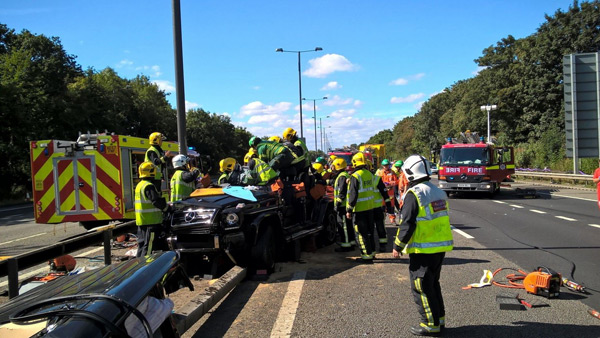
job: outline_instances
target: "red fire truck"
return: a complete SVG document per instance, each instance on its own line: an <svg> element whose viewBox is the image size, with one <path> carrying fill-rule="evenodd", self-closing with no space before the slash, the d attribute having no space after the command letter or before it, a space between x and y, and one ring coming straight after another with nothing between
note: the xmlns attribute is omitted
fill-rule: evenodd
<svg viewBox="0 0 600 338"><path fill-rule="evenodd" d="M67 222L78 222L87 229L106 224L112 220L135 219L134 204L134 190L138 181L138 165L144 161L145 152L149 147L148 139L129 136L102 134L81 134L76 141L52 140L30 141L30 153L33 189L34 212L36 223L43 223L47 224ZM178 144L174 142L164 142L162 148L166 151L179 152Z"/></svg>
<svg viewBox="0 0 600 338"><path fill-rule="evenodd" d="M455 138L448 138L446 144L441 147L438 174L440 188L447 192L486 192L493 194L499 191L501 183L506 180L515 172L514 157L514 151L512 147L500 147L490 143L484 143L483 138L474 133L468 131Z"/></svg>
<svg viewBox="0 0 600 338"><path fill-rule="evenodd" d="M352 158L355 153L359 152L355 149L347 147L344 147L346 148L330 150L328 153L329 156L333 155L337 157L338 158L342 158L346 161L347 165L347 171L351 172L353 168L352 165Z"/></svg>

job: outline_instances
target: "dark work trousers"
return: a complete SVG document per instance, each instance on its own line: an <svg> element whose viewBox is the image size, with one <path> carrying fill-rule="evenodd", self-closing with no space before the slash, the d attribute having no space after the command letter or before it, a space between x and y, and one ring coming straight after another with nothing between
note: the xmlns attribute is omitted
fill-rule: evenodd
<svg viewBox="0 0 600 338"><path fill-rule="evenodd" d="M374 239L374 230L373 209L368 210L354 213L354 225L357 239L357 243L360 248L361 252L362 258L368 260L373 259L375 246Z"/></svg>
<svg viewBox="0 0 600 338"><path fill-rule="evenodd" d="M373 215L375 227L376 231L378 235L380 247L380 252L386 252L387 250L386 246L387 242L387 233L385 227L385 215L383 207L377 207L373 209Z"/></svg>
<svg viewBox="0 0 600 338"><path fill-rule="evenodd" d="M412 292L421 317L421 323L430 327L439 326L439 318L445 316L445 309L439 280L443 261L445 256L445 252L430 254L409 254L409 268Z"/></svg>
<svg viewBox="0 0 600 338"><path fill-rule="evenodd" d="M138 226L137 237L138 248L136 257L142 257L151 254L153 250L167 250L166 246L163 242L159 237L162 231L162 225L148 225Z"/></svg>
<svg viewBox="0 0 600 338"><path fill-rule="evenodd" d="M352 219L346 218L346 208L342 207L337 209L337 220L338 232L340 239L340 247L352 247L352 242L355 241L355 233Z"/></svg>

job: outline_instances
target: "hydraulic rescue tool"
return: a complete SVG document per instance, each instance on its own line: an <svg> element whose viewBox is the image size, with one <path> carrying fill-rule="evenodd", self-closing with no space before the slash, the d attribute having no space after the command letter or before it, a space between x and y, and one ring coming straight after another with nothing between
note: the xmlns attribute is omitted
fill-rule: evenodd
<svg viewBox="0 0 600 338"><path fill-rule="evenodd" d="M560 293L560 287L562 283L562 278L561 274L556 272L549 268L541 266L536 269L536 271L530 273L524 278L523 283L524 289L529 293L543 296L547 298L557 298Z"/></svg>

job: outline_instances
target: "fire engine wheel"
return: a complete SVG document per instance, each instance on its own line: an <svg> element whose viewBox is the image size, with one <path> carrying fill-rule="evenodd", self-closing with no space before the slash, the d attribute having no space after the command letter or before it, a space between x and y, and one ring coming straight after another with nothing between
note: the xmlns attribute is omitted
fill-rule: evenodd
<svg viewBox="0 0 600 338"><path fill-rule="evenodd" d="M110 224L108 220L96 220L94 221L83 221L79 222L80 226L84 227L86 230L90 230L97 227L106 225Z"/></svg>
<svg viewBox="0 0 600 338"><path fill-rule="evenodd" d="M256 269L265 269L270 272L273 271L275 264L275 258L276 250L274 240L273 230L271 227L267 227L264 232L260 236L256 244L251 250L251 256L252 260L249 264Z"/></svg>

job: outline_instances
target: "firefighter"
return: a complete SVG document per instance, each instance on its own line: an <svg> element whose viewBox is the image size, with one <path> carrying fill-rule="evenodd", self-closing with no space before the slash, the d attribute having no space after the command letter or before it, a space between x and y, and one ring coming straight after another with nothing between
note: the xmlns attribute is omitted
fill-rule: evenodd
<svg viewBox="0 0 600 338"><path fill-rule="evenodd" d="M398 188L398 176L393 171L389 161L385 158L382 162L382 166L381 179L385 186L386 191L389 196L392 207L392 211L389 215L389 219L392 224L395 224L395 219L396 217L393 211L396 205L395 200L396 193Z"/></svg>
<svg viewBox="0 0 600 338"><path fill-rule="evenodd" d="M381 163L381 167L376 170L375 175L379 176L383 176L383 173L389 170L390 170L390 163L388 159L383 159Z"/></svg>
<svg viewBox="0 0 600 338"><path fill-rule="evenodd" d="M151 162L158 167L154 184L160 192L162 188L161 184L163 177L167 177L166 172L167 163L168 159L172 156L170 151L165 152L161 147L164 139L165 139L164 135L158 132L152 132L149 137L149 141L150 147L146 150L144 162Z"/></svg>
<svg viewBox="0 0 600 338"><path fill-rule="evenodd" d="M171 191L171 196L170 201L173 202L189 197L191 193L196 189L195 184L196 180L200 175L199 169L195 168L191 171L188 169L189 157L180 154L173 157L172 162L175 171L170 181Z"/></svg>
<svg viewBox="0 0 600 338"><path fill-rule="evenodd" d="M400 169L399 171L398 184L397 194L398 210L400 210L403 204L403 197L406 192L408 188L409 183L404 173L401 169L403 165L403 161L400 160L395 163L395 166L398 165Z"/></svg>
<svg viewBox="0 0 600 338"><path fill-rule="evenodd" d="M245 176L244 183L248 185L252 185L263 186L272 184L279 176L278 172L274 170L265 162L258 158L254 157L249 159L248 166L248 174Z"/></svg>
<svg viewBox="0 0 600 338"><path fill-rule="evenodd" d="M377 231L379 244L379 252L387 252L387 233L385 227L385 216L386 210L389 215L394 213L390 197L384 183L382 181L382 177L375 175L373 177L374 181L373 200L373 214L375 229ZM394 217L394 225L395 223L395 215Z"/></svg>
<svg viewBox="0 0 600 338"><path fill-rule="evenodd" d="M138 228L137 235L138 248L137 253L137 257L145 256L151 253L158 245L162 249L167 247L159 244L162 243L157 240L162 229L163 216L163 212L168 211L168 205L153 183L158 168L151 162L143 162L139 168L139 176L141 179L135 189L135 206L136 224Z"/></svg>
<svg viewBox="0 0 600 338"><path fill-rule="evenodd" d="M346 170L347 164L343 158L338 158L332 162L332 170L336 176L334 186L334 209L337 215L337 222L338 232L340 239L340 247L335 249L336 252L345 252L354 250L355 238L355 232L353 227L352 218L346 218L346 203L348 183L350 176Z"/></svg>
<svg viewBox="0 0 600 338"><path fill-rule="evenodd" d="M282 140L280 136L278 136L276 135L271 137L267 140L278 143L282 143Z"/></svg>
<svg viewBox="0 0 600 338"><path fill-rule="evenodd" d="M297 155L297 159L294 160L293 163L296 167L297 173L305 172L307 173L311 164L310 158L307 146L303 140L297 137L296 132L293 128L286 128L283 133L283 139L285 144Z"/></svg>
<svg viewBox="0 0 600 338"><path fill-rule="evenodd" d="M374 256L374 245L373 230L374 220L373 216L374 182L373 175L368 169L365 157L363 153L359 152L352 157L352 163L354 170L350 177L346 205L346 218L353 218L354 228L357 235L357 239L361 252L361 262L366 263L373 263Z"/></svg>
<svg viewBox="0 0 600 338"><path fill-rule="evenodd" d="M241 185L243 180L243 171L241 167L234 158L229 157L221 160L219 164L220 170L222 174L218 179L217 182L218 185L226 184L235 185Z"/></svg>
<svg viewBox="0 0 600 338"><path fill-rule="evenodd" d="M250 148L246 155L244 157L244 165L247 166L251 158L257 158L256 150L254 148Z"/></svg>
<svg viewBox="0 0 600 338"><path fill-rule="evenodd" d="M257 137L252 137L249 141L250 147L254 148L258 157L269 164L272 169L280 172L280 176L286 178L292 178L297 174L292 162L298 158L289 148L282 144L269 141L264 141Z"/></svg>
<svg viewBox="0 0 600 338"><path fill-rule="evenodd" d="M450 224L448 203L446 193L429 182L431 174L425 158L419 155L411 155L404 163L402 169L409 182L409 188L404 198L404 204L401 210L401 223L394 242L393 257L398 258L404 250L409 256L409 270L411 282L411 287L415 302L418 306L421 317L420 324L410 328L411 334L425 336L439 335L441 327L445 327L445 309L439 280L445 253L453 249L453 239Z"/></svg>

